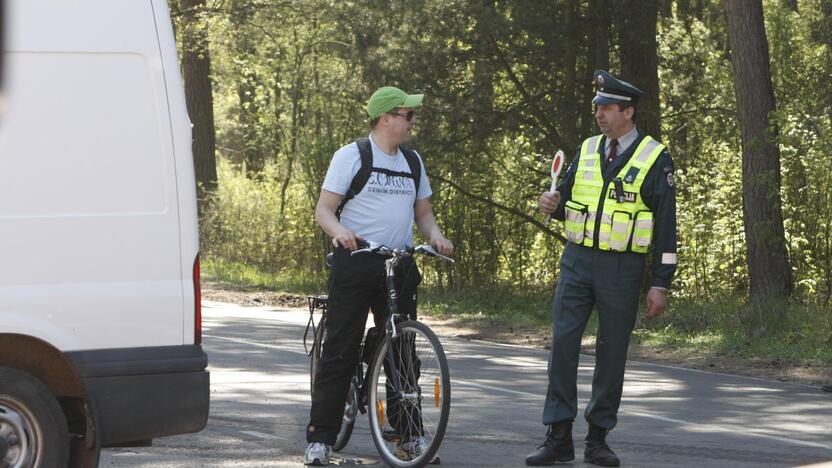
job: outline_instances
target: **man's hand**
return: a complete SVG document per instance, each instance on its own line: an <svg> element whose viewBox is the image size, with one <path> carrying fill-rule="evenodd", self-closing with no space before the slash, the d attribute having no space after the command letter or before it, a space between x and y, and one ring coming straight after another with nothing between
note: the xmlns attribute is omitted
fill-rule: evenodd
<svg viewBox="0 0 832 468"><path fill-rule="evenodd" d="M659 316L665 311L667 303L666 291L655 287L654 287L649 290L646 299L646 318L651 319Z"/></svg>
<svg viewBox="0 0 832 468"><path fill-rule="evenodd" d="M435 234L430 240L430 244L436 249L439 254L446 256L450 256L453 252L453 246L451 242L440 234Z"/></svg>
<svg viewBox="0 0 832 468"><path fill-rule="evenodd" d="M363 238L352 231L343 227L337 231L336 236L332 240L333 246L337 248L339 245L351 251L358 249L357 240L363 240Z"/></svg>
<svg viewBox="0 0 832 468"><path fill-rule="evenodd" d="M541 196L539 200L539 208L541 212L548 214L552 214L557 208L560 202L560 194L557 190L553 192L544 192Z"/></svg>

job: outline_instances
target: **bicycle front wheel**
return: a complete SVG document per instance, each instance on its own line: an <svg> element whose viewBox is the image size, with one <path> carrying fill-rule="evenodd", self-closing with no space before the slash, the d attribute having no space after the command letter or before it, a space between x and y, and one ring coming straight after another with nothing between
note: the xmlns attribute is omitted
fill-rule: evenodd
<svg viewBox="0 0 832 468"><path fill-rule="evenodd" d="M444 435L449 416L451 392L450 377L445 353L436 335L425 325L416 321L406 321L397 325L397 338L386 337L379 347L369 370L368 411L372 438L380 454L386 463L394 467L421 467L431 462L438 450Z"/></svg>

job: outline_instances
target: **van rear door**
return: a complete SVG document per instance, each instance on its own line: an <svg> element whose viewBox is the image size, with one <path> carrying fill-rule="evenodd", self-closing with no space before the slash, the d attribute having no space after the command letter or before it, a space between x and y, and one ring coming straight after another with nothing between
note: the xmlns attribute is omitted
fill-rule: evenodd
<svg viewBox="0 0 832 468"><path fill-rule="evenodd" d="M0 229L4 240L0 245L0 299L5 309L0 316L0 330L41 337L63 351L183 344L186 285L191 283L190 266L183 272L174 146L160 45L151 1L14 1L16 21L31 26L15 31L10 46L8 84L13 107L3 124L6 141L0 157Z"/></svg>

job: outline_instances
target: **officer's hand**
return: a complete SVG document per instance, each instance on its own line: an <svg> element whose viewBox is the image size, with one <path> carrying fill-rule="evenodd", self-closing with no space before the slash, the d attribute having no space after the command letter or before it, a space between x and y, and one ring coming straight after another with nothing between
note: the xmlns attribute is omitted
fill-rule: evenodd
<svg viewBox="0 0 832 468"><path fill-rule="evenodd" d="M450 256L453 252L453 244L447 239L439 234L435 234L430 240L430 244L436 249L439 254L446 256Z"/></svg>
<svg viewBox="0 0 832 468"><path fill-rule="evenodd" d="M553 192L545 192L540 196L539 203L539 207L541 212L548 214L552 214L557 208L560 202L560 194L557 190Z"/></svg>
<svg viewBox="0 0 832 468"><path fill-rule="evenodd" d="M665 311L667 303L666 291L653 287L649 291L646 298L646 318L649 319L660 316Z"/></svg>
<svg viewBox="0 0 832 468"><path fill-rule="evenodd" d="M339 245L351 251L358 249L357 240L363 240L363 238L352 231L348 229L342 227L336 234L332 241L333 246L337 248Z"/></svg>

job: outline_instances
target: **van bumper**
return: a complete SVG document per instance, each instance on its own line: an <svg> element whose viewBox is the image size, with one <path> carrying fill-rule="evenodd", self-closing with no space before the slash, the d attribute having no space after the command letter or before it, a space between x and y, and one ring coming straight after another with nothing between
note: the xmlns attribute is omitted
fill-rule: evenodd
<svg viewBox="0 0 832 468"><path fill-rule="evenodd" d="M177 434L197 432L204 428L208 419L210 378L207 369L207 356L199 345L96 350L67 353L86 385L88 401L95 415L97 441L103 447Z"/></svg>

